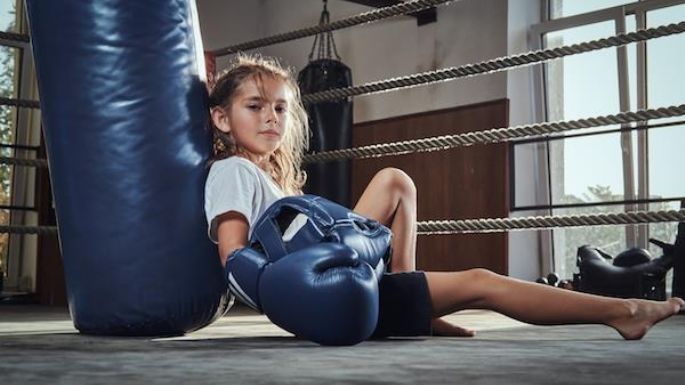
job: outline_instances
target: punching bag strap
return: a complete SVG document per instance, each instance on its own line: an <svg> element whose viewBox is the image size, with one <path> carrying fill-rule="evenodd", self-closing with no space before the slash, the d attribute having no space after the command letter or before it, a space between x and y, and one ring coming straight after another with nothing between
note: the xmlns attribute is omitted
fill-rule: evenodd
<svg viewBox="0 0 685 385"><path fill-rule="evenodd" d="M332 59L339 60L341 59L338 53L332 33L332 31L326 31L328 32L323 32L316 35L312 48L308 57L310 62L314 60L314 52L317 51L317 55L316 59ZM330 15L327 9L327 0L323 0L324 6L320 17L319 24L320 26L330 24Z"/></svg>

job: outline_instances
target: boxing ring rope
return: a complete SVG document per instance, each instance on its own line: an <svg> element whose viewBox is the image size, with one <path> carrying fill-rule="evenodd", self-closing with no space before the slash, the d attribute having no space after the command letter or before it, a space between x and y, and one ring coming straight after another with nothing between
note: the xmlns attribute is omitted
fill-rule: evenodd
<svg viewBox="0 0 685 385"><path fill-rule="evenodd" d="M348 159L359 159L422 152L428 152L451 149L456 147L509 141L513 139L549 136L551 134L573 130L616 124L620 124L685 115L685 104L677 106L673 106L655 109L648 109L602 116L566 121L549 122L524 125L502 128L497 128L481 131L474 131L458 134L431 137L411 140L377 144L310 154L304 157L304 163Z"/></svg>
<svg viewBox="0 0 685 385"><path fill-rule="evenodd" d="M26 43L30 42L30 38L28 35L24 34L17 33L4 31L0 31L0 40L12 41L17 42Z"/></svg>
<svg viewBox="0 0 685 385"><path fill-rule="evenodd" d="M443 5L456 1L457 0L411 0L390 6L380 8L343 19L322 25L318 25L275 35L222 48L212 51L216 56L221 56L289 41L358 25L370 23L394 17L422 11L436 6ZM20 42L30 42L30 35L0 31L0 40Z"/></svg>
<svg viewBox="0 0 685 385"><path fill-rule="evenodd" d="M499 232L513 230L546 229L547 228L588 226L611 225L638 224L680 221L685 221L685 209L679 210L649 211L639 211L620 213L606 213L552 216L539 216L511 218L468 219L464 220L431 220L418 222L417 229L419 234L442 234Z"/></svg>
<svg viewBox="0 0 685 385"><path fill-rule="evenodd" d="M538 63L567 56L599 50L681 33L685 31L685 22L680 22L613 36L576 44L518 54L489 60L478 63L413 74L405 76L367 83L357 86L327 90L302 96L303 103L314 103L331 100L342 99L349 97L373 94L397 89L401 89L469 77L486 73L492 73ZM0 98L0 105L13 105L32 108L39 108L38 102L34 101Z"/></svg>
<svg viewBox="0 0 685 385"><path fill-rule="evenodd" d="M11 165L32 167L41 168L48 168L48 164L46 159L26 159L10 157L0 157L0 164L6 164Z"/></svg>
<svg viewBox="0 0 685 385"><path fill-rule="evenodd" d="M619 34L605 38L559 47L528 52L485 61L479 63L447 68L362 84L363 85L328 90L305 95L302 98L304 103L314 103L331 100L343 99L348 97L366 95L402 88L408 88L416 86L469 77L480 74L497 72L572 55L589 52L601 49L620 46L628 44L681 33L685 31L685 21L675 24L670 24L623 34Z"/></svg>
<svg viewBox="0 0 685 385"><path fill-rule="evenodd" d="M10 225L0 225L0 234L4 233L17 234L30 234L47 235L58 234L57 227L55 226L32 226Z"/></svg>
<svg viewBox="0 0 685 385"><path fill-rule="evenodd" d="M313 103L350 97L373 94L397 89L406 88L469 77L481 74L497 72L568 56L638 42L685 32L685 21L675 24L670 24L623 34L614 35L609 37L570 45L518 54L489 60L478 63L413 74L405 76L367 83L357 86L327 90L302 96L303 103ZM0 98L0 105L14 105L32 108L39 108L38 102L34 101Z"/></svg>
<svg viewBox="0 0 685 385"><path fill-rule="evenodd" d="M562 227L639 224L680 221L685 221L685 209L679 210L647 211L640 211L620 213L608 213L584 214L565 216L537 216L513 218L495 218L452 220L440 220L418 221L417 226L417 233L423 235L438 235L460 233L479 233L500 232L514 230L521 230L544 229ZM0 233L33 234L57 234L57 227L49 226L0 226Z"/></svg>
<svg viewBox="0 0 685 385"><path fill-rule="evenodd" d="M641 110L576 120L540 123L457 134L323 152L307 155L303 161L310 162L373 157L443 150L461 146L501 142L517 138L543 136L566 131L615 124L619 124L685 115L685 104L678 106ZM432 71L345 88L329 90L302 96L305 103L312 103L370 94L501 71L563 57L685 32L685 22L662 26L571 45L525 53L462 66ZM486 232L584 226L639 224L661 222L685 221L685 209L665 211L585 214L566 216L536 216L532 217L421 221L417 225L418 234L442 234ZM452 1L427 1L417 0L383 8L323 26L308 28L214 51L216 55L227 53L264 46L398 15L416 11ZM35 234L57 234L57 228L48 226L0 226L0 233ZM0 164L6 164L44 168L48 166L46 159L24 159L0 157ZM7 105L30 108L41 108L37 101L4 98L0 98L0 105ZM9 38L18 39L23 36L9 33Z"/></svg>
<svg viewBox="0 0 685 385"><path fill-rule="evenodd" d="M40 103L34 100L14 99L12 98L0 97L0 105L3 105L19 107L36 109L40 109Z"/></svg>
<svg viewBox="0 0 685 385"><path fill-rule="evenodd" d="M373 22L393 17L421 11L432 7L449 3L456 0L410 0L394 5L359 14L351 17L331 22L327 24L318 25L242 43L219 49L212 51L215 56L221 56L280 43L349 27Z"/></svg>
<svg viewBox="0 0 685 385"><path fill-rule="evenodd" d="M462 146L503 142L523 138L542 137L561 132L602 126L614 124L622 124L685 115L685 104L681 105L634 111L567 121L547 122L477 131L387 143L376 144L310 154L306 155L303 159L304 163L352 159L361 159L388 156L393 156L419 152L429 152L446 150ZM8 157L0 157L0 164L7 164L43 168L48 168L47 160L43 159L23 159Z"/></svg>

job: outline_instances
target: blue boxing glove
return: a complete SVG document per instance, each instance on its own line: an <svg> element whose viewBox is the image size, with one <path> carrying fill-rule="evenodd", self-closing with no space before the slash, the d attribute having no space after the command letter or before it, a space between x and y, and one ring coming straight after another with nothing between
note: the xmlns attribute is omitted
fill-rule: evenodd
<svg viewBox="0 0 685 385"><path fill-rule="evenodd" d="M378 283L372 268L358 257L356 252L347 246L336 243L319 243L292 253L266 266L259 282L259 294L264 312L273 323L299 337L324 345L352 345L368 339L375 329L378 320L379 304Z"/></svg>
<svg viewBox="0 0 685 385"><path fill-rule="evenodd" d="M239 299L257 311L265 313L273 323L298 336L324 345L348 345L357 343L369 337L375 328L378 315L378 283L391 257L391 231L376 221L361 216L344 207L317 196L304 195L284 198L272 204L254 225L249 246L235 251L229 256L226 267L226 277L231 291Z"/></svg>
<svg viewBox="0 0 685 385"><path fill-rule="evenodd" d="M390 261L392 253L391 248L392 233L389 229L376 221L362 216L342 206L318 196L310 195L302 195L283 198L271 205L254 225L251 242L260 244L269 260L274 261L279 259L283 256L321 242L342 243L354 250L362 260L368 263L374 270L378 279L380 279Z"/></svg>
<svg viewBox="0 0 685 385"><path fill-rule="evenodd" d="M273 323L297 336L325 345L352 345L367 339L375 328L378 317L378 284L372 268L358 257L355 251L344 245L336 243L319 243L287 255L273 262L258 250L248 247L234 251L227 260L226 275L231 292L242 301L259 312L264 312Z"/></svg>
<svg viewBox="0 0 685 385"><path fill-rule="evenodd" d="M258 290L259 281L265 267L270 263L264 255L258 251L250 247L246 247L236 250L230 254L227 260L225 271L225 277L230 291L238 299L242 302L262 314L263 312L259 298Z"/></svg>

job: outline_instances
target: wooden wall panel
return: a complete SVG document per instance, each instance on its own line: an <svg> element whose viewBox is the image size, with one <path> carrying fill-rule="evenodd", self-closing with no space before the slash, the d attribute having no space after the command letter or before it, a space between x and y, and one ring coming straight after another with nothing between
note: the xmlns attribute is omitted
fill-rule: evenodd
<svg viewBox="0 0 685 385"><path fill-rule="evenodd" d="M368 159L354 160L352 168L352 198L355 203L375 173L385 167L396 167L402 169L414 179L418 193L418 220L441 219L460 219L509 216L508 165L508 145L503 143L454 148L450 150ZM490 102L358 124L353 129L353 145L357 146L504 127L508 126L508 100L498 100ZM417 268L430 271L442 271L461 270L474 267L484 267L505 275L508 270L508 233L482 234L419 235L417 246Z"/></svg>

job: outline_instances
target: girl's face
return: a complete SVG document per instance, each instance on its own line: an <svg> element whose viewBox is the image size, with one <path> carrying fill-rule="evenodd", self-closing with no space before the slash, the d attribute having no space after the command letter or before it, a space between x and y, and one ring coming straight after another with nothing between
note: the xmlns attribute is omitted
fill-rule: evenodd
<svg viewBox="0 0 685 385"><path fill-rule="evenodd" d="M288 115L287 110L290 91L284 81L269 77L263 77L259 84L253 79L245 81L237 90L230 105L227 110L217 109L212 113L212 118L218 129L232 136L236 146L245 151L250 158L258 164L264 161L268 161L269 156L281 145L287 123Z"/></svg>

